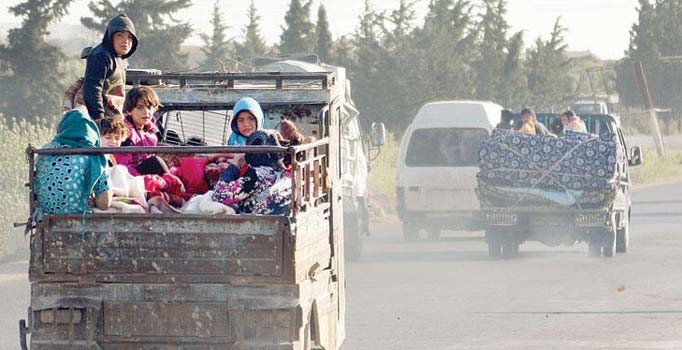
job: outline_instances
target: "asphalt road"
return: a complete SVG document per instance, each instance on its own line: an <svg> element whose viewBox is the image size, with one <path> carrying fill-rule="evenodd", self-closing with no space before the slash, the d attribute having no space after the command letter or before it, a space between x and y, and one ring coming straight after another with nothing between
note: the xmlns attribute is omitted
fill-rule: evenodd
<svg viewBox="0 0 682 350"><path fill-rule="evenodd" d="M490 260L481 233L448 233L439 241L403 242L398 224L374 225L374 234L367 243L363 260L347 264L347 337L343 349L657 349L682 349L682 184L640 188L635 192L632 225L631 252L609 259L588 257L586 245L550 248L537 244L523 244L519 258L512 260ZM17 319L25 317L28 300L27 261L21 260L0 265L0 349L17 349Z"/></svg>

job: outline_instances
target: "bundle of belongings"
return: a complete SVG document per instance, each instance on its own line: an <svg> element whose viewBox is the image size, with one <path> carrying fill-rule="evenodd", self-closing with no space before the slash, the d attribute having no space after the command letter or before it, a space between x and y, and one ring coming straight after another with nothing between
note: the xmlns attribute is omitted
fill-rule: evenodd
<svg viewBox="0 0 682 350"><path fill-rule="evenodd" d="M479 149L478 197L483 205L510 207L518 205L591 208L608 206L615 198L622 170L617 165L625 163L625 155L618 143L616 134L610 133L599 135L569 132L560 137L527 135L508 130L494 129L490 138L482 141Z"/></svg>

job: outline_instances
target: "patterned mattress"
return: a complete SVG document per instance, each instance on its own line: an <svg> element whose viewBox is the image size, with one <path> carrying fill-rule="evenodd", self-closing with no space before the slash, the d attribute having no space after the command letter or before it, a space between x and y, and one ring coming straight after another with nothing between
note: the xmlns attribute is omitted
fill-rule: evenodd
<svg viewBox="0 0 682 350"><path fill-rule="evenodd" d="M603 134L599 136L579 133L570 133L561 137L525 135L514 131L494 129L490 138L481 142L479 153L478 194L483 204L509 206L513 204L567 206L604 206L614 199L618 181L618 164L623 164L625 157L618 143L616 134Z"/></svg>

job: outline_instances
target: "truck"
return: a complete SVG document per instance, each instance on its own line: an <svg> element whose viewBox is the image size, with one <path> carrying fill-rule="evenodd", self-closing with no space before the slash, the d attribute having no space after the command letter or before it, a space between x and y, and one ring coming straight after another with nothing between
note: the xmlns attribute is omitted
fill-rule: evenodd
<svg viewBox="0 0 682 350"><path fill-rule="evenodd" d="M627 252L629 245L631 212L632 208L630 167L641 165L642 155L639 147L628 148L617 117L605 114L583 115L589 133L568 133L559 137L527 135L508 130L494 130L490 138L482 141L479 152L479 171L477 175L477 195L480 201L488 252L491 257L511 258L518 253L520 245L527 241L538 241L549 246L572 245L578 242L587 242L590 255L608 257ZM559 116L555 114L538 114L538 120L548 125Z"/></svg>
<svg viewBox="0 0 682 350"><path fill-rule="evenodd" d="M292 55L280 57L262 57L254 60L254 67L256 71L267 72L333 72L336 77L335 92L341 99L340 105L341 121L341 161L342 183L344 202L345 251L348 259L353 260L360 258L365 239L370 236L369 221L369 192L368 179L370 168L370 151L383 146L383 124L379 123L372 125L371 136L366 133L361 122L361 115L353 101L351 91L351 82L347 77L345 68L320 62L318 55Z"/></svg>
<svg viewBox="0 0 682 350"><path fill-rule="evenodd" d="M351 82L347 79L345 68L321 63L316 55L295 55L280 57L261 57L254 60L254 71L273 74L288 73L301 74L334 73L334 83L328 92L337 98L340 117L340 170L344 201L345 253L349 261L360 258L364 242L370 234L369 225L369 200L368 177L370 169L370 152L377 149L383 145L383 124L375 124L372 129L372 134L376 137L370 137L363 129L359 112L352 99L351 92ZM206 118L229 123L230 114L214 109L209 114L184 111L171 117L171 131L181 131L181 142L192 135L201 137L209 144L219 144L229 137L231 128L215 130L213 135L207 137L202 126ZM172 89L162 89L157 91L163 104L174 104L185 100ZM272 113L265 109L264 129L277 129L282 119L282 113ZM137 72L155 79L160 71L141 70ZM318 136L316 128L303 128L307 135ZM182 89L182 93L192 94L195 87L188 86Z"/></svg>
<svg viewBox="0 0 682 350"><path fill-rule="evenodd" d="M305 350L317 348L338 349L345 338L345 280L341 156L341 98L337 93L335 72L297 73L203 73L157 74L150 80L149 74L129 75L131 83L154 83L153 88L163 96L176 95L172 102L167 100L157 114L167 138L174 129L176 139L198 137L205 141L215 137L225 140L226 118L238 99L247 96L256 98L270 115L286 115L304 130L315 131L317 141L297 146L231 146L215 145L78 149L28 149L30 202L32 214L38 208L33 195L34 157L47 154L153 153L172 156L235 153L281 153L290 155L292 188L288 213L283 215L151 213L98 213L35 216L31 233L29 275L31 296L27 319L19 321L21 347L33 349L280 349ZM205 116L199 124L186 124L181 116L184 111Z"/></svg>

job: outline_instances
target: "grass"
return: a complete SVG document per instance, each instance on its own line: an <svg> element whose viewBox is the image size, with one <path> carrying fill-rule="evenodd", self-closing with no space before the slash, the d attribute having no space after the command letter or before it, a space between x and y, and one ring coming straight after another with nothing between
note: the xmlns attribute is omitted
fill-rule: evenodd
<svg viewBox="0 0 682 350"><path fill-rule="evenodd" d="M369 186L370 198L374 197L380 200L389 200L391 206L394 206L396 194L395 192L396 168L400 141L396 139L393 134L387 134L386 142L381 148L377 156L376 151L370 152L371 162L371 169L369 175Z"/></svg>
<svg viewBox="0 0 682 350"><path fill-rule="evenodd" d="M0 218L0 256L7 254L7 239L14 230L13 223L18 222L25 222L28 217L28 191L24 184L28 182L29 171L25 153L26 148L30 144L35 147L39 147L48 142L54 135L54 118L43 117L35 118L34 123L9 117L3 117L0 113L0 140L2 140L3 150L0 154L0 191L0 207L2 211Z"/></svg>
<svg viewBox="0 0 682 350"><path fill-rule="evenodd" d="M674 149L667 149L663 156L659 156L654 149L643 149L643 160L642 165L631 168L632 174L632 180L635 185L643 185L671 181L682 180L682 150Z"/></svg>

